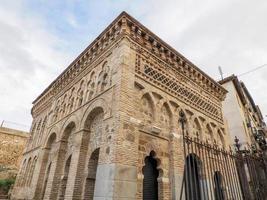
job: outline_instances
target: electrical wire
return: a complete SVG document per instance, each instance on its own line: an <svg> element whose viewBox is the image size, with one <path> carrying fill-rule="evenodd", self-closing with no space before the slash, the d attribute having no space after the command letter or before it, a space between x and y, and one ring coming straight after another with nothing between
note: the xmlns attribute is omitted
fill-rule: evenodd
<svg viewBox="0 0 267 200"><path fill-rule="evenodd" d="M21 126L29 128L29 126L24 124L20 124L18 123L5 120L3 120L1 124L3 125L6 124L13 124L19 126Z"/></svg>
<svg viewBox="0 0 267 200"><path fill-rule="evenodd" d="M238 76L238 77L249 74L250 73L251 73L260 69L267 66L267 64L263 64L263 65L257 67L246 72L242 73L236 76Z"/></svg>

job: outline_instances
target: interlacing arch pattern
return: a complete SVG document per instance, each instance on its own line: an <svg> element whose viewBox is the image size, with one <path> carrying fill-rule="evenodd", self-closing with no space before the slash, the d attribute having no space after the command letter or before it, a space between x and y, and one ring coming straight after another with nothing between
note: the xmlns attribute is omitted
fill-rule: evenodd
<svg viewBox="0 0 267 200"><path fill-rule="evenodd" d="M212 118L220 122L223 122L222 116L222 112L220 106L211 101L208 97L203 95L189 87L181 79L181 77L178 79L177 77L170 75L170 72L165 72L161 69L162 67L158 66L156 63L148 62L147 59L141 57L138 53L136 56L136 66L135 70L138 75L143 78L160 87L167 92L171 93L173 95L183 102L188 103L193 107L206 114Z"/></svg>
<svg viewBox="0 0 267 200"><path fill-rule="evenodd" d="M106 60L100 66L100 70L93 69L88 75L71 88L55 102L55 106L52 109L53 113L52 122L53 123L59 120L79 107L91 100L99 93L105 91L108 87L112 85L111 72L111 68ZM36 147L42 144L44 135L45 135L44 131L48 121L47 116L37 116L34 120L31 131L30 137L28 141L28 150Z"/></svg>
<svg viewBox="0 0 267 200"><path fill-rule="evenodd" d="M59 120L63 117L72 112L89 101L93 99L96 95L105 91L108 87L112 85L111 72L111 67L109 66L107 61L104 61L101 65L86 75L86 77L81 80L58 99L53 109L54 113L53 114L53 119L52 123L53 123Z"/></svg>
<svg viewBox="0 0 267 200"><path fill-rule="evenodd" d="M172 130L173 126L178 126L178 112L182 109L183 105L175 105L169 100L165 99L160 95L154 92L150 92L141 92L141 104L139 109L142 119L146 125L151 125L156 124L165 129ZM192 111L184 109L188 111L186 113L188 122L186 125L186 130L188 134L194 137L198 137L202 140L207 140L212 143L216 142L219 146L224 147L226 146L225 141L225 134L223 129L220 124L213 122L212 123L207 119L201 116L201 117L196 114ZM142 90L146 91L145 89ZM157 99L160 98L160 100Z"/></svg>
<svg viewBox="0 0 267 200"><path fill-rule="evenodd" d="M38 158L37 156L32 157L34 158L30 157L24 160L22 166L17 179L18 179L16 184L17 184L18 187L30 187L31 185L32 180L36 166Z"/></svg>
<svg viewBox="0 0 267 200"><path fill-rule="evenodd" d="M27 149L32 148L34 148L41 144L44 134L45 128L47 124L47 116L43 116L45 117L38 117L33 123L30 133L30 137L28 141Z"/></svg>

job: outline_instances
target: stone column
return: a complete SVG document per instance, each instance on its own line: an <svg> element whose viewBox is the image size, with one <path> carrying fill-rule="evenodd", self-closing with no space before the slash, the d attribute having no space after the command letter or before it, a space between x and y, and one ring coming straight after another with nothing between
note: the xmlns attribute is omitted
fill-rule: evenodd
<svg viewBox="0 0 267 200"><path fill-rule="evenodd" d="M89 130L85 129L83 129L75 133L73 133L74 141L74 146L72 154L70 167L68 177L65 195L65 200L70 199L77 200L81 199L82 195L82 191L85 177L84 172L87 155L88 147L88 143L90 135Z"/></svg>
<svg viewBox="0 0 267 200"><path fill-rule="evenodd" d="M46 148L42 148L38 158L38 161L36 165L36 171L32 181L33 182L32 187L34 187L32 197L33 195L33 199L41 199L41 196L43 188L44 179L46 172L49 150L51 149Z"/></svg>
<svg viewBox="0 0 267 200"><path fill-rule="evenodd" d="M172 199L180 199L180 194L181 196L183 178L184 168L184 159L183 140L183 136L178 134L176 133L178 132L172 132L171 134L170 147L170 158L171 174L170 179L171 177L171 193ZM184 198L184 193L183 195L183 200Z"/></svg>
<svg viewBox="0 0 267 200"><path fill-rule="evenodd" d="M50 170L50 174L49 175L46 189L44 199L54 200L57 199L57 195L59 190L60 179L62 175L62 169L64 164L65 154L65 149L64 141L58 141L55 147L54 148L56 149L52 149L50 150L55 152L51 154L53 155L50 155L52 163Z"/></svg>

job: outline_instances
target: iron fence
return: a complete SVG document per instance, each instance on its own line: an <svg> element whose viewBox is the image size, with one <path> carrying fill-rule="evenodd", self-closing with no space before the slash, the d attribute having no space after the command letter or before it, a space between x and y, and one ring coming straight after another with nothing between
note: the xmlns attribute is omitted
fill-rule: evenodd
<svg viewBox="0 0 267 200"><path fill-rule="evenodd" d="M267 166L262 154L252 150L240 150L238 140L236 140L236 144L237 148L235 150L227 150L215 143L211 144L209 142L200 140L198 137L191 137L184 133L184 124L185 120L181 119L184 143L184 154L185 162L184 167L183 182L180 195L180 199L191 200L267 200Z"/></svg>

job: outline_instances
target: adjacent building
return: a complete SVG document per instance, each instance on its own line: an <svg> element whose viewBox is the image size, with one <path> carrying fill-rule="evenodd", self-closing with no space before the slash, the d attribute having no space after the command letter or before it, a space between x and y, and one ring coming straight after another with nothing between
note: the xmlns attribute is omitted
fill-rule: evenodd
<svg viewBox="0 0 267 200"><path fill-rule="evenodd" d="M229 132L231 139L233 145L236 137L238 138L241 145L242 149L251 147L259 149L266 150L266 126L261 112L258 105L256 105L252 97L249 92L244 83L236 77L238 76L232 75L218 82L228 91L225 101L223 103L223 112L229 128Z"/></svg>
<svg viewBox="0 0 267 200"><path fill-rule="evenodd" d="M179 123L179 112L183 112L186 116L186 123L185 130L188 135L205 141L214 142L221 148L226 147L230 144L222 112L222 102L225 98L227 91L219 84L128 14L123 12L49 85L33 103L32 113L33 121L28 144L20 168L20 172L12 194L12 199L152 199L176 199L180 197L184 172L184 153L181 127ZM217 170L216 177L220 176Z"/></svg>
<svg viewBox="0 0 267 200"><path fill-rule="evenodd" d="M26 146L26 144L28 137L28 132L26 132L9 128L4 127L0 127L0 179L4 179L13 178L17 175L23 155L23 152Z"/></svg>

